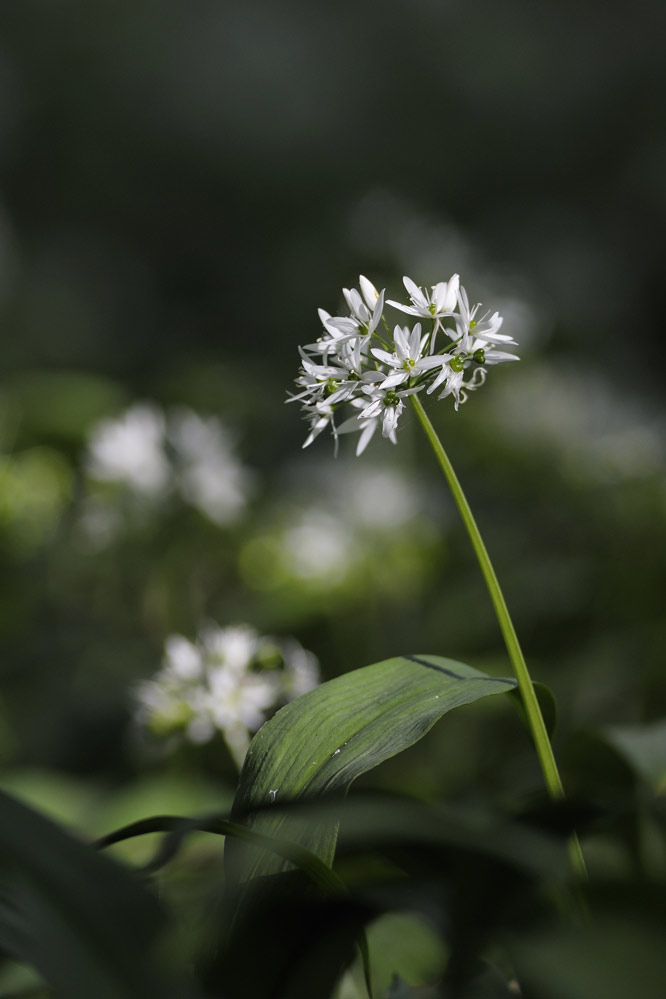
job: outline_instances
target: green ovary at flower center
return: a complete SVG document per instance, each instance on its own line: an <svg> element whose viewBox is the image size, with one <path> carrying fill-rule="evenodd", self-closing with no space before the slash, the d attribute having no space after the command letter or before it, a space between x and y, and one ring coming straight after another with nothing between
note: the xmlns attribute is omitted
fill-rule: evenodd
<svg viewBox="0 0 666 999"><path fill-rule="evenodd" d="M485 351L481 348L477 348L479 349L475 350L472 356L474 361L479 364L485 364Z"/></svg>
<svg viewBox="0 0 666 999"><path fill-rule="evenodd" d="M325 391L325 395L328 396L332 394L336 391L340 384L331 378L327 381Z"/></svg>
<svg viewBox="0 0 666 999"><path fill-rule="evenodd" d="M396 392L388 391L384 397L384 402L385 406L396 406L400 401L400 399Z"/></svg>
<svg viewBox="0 0 666 999"><path fill-rule="evenodd" d="M415 362L416 363L414 359L407 357L403 362L403 368L408 370L412 370L415 366Z"/></svg>
<svg viewBox="0 0 666 999"><path fill-rule="evenodd" d="M449 363L449 367L455 372L460 372L464 370L464 367L466 358L459 356L455 356Z"/></svg>

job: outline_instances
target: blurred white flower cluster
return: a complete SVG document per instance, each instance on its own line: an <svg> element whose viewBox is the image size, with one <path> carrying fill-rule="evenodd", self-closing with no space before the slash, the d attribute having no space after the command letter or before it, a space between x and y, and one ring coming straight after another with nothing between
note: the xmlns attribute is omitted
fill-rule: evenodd
<svg viewBox="0 0 666 999"><path fill-rule="evenodd" d="M428 395L439 389L438 399L453 396L456 410L470 392L484 384L487 366L519 358L495 347L516 344L511 336L499 332L503 320L497 312L479 314L480 304L472 307L456 273L446 282L438 282L430 291L420 288L408 277L402 278L410 300L407 305L390 299L386 304L420 320L411 327L396 325L392 333L383 315L385 291L379 292L367 278L360 276L360 289L342 289L350 315L334 317L320 308L319 315L325 335L300 350L302 365L296 384L300 390L286 401L300 401L311 430L303 446L307 446L329 425L337 444L338 434L359 431L357 455L363 452L380 424L383 436L396 443L396 429L406 398L426 388ZM356 412L339 425L335 421L339 408L350 407Z"/></svg>
<svg viewBox="0 0 666 999"><path fill-rule="evenodd" d="M222 628L212 624L201 629L194 642L180 635L172 635L166 641L162 667L152 679L141 684L136 691L138 721L159 736L180 735L192 743L199 744L209 741L217 732L221 733L236 763L241 767L251 736L263 723L273 709L315 688L320 681L319 664L314 654L306 650L294 639L276 639L261 635L249 626L239 625Z"/></svg>
<svg viewBox="0 0 666 999"><path fill-rule="evenodd" d="M547 364L532 365L522 371L512 387L502 386L493 399L493 416L496 423L510 433L515 441L531 444L543 453L544 449L554 449L558 467L577 480L610 484L634 478L663 477L666 469L666 422L661 414L651 406L649 397L632 396L628 391L618 391L597 373L579 371L575 364L551 361ZM524 418L525 407L530 413L530 420Z"/></svg>
<svg viewBox="0 0 666 999"><path fill-rule="evenodd" d="M88 474L94 481L119 483L135 497L145 502L155 501L175 492L216 524L224 526L234 522L244 510L251 492L253 476L236 458L234 439L226 427L215 417L204 418L187 408L176 408L165 412L153 403L137 403L115 419L103 419L92 428L89 438L85 463Z"/></svg>
<svg viewBox="0 0 666 999"><path fill-rule="evenodd" d="M340 612L339 599L355 605L361 593L373 592L376 596L395 594L408 581L414 593L427 573L433 554L443 537L442 506L415 469L406 472L394 463L358 463L352 456L335 461L327 455L308 464L297 463L282 470L280 500L266 511L255 531L243 541L239 563L244 582L254 590L273 593L279 601L297 598L298 608L318 606L326 613Z"/></svg>

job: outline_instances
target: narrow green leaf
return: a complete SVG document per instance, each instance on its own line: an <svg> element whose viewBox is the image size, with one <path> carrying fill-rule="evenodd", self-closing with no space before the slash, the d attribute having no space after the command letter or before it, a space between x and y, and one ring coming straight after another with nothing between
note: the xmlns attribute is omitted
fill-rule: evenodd
<svg viewBox="0 0 666 999"><path fill-rule="evenodd" d="M301 870L319 887L331 893L345 893L345 886L336 874L320 858L292 842L278 839L256 832L238 823L229 821L223 816L214 816L189 818L173 816L156 816L133 823L100 838L93 845L99 850L134 837L161 832L166 834L163 842L152 860L142 870L152 872L159 869L176 856L186 837L196 831L206 832L225 837L234 837L254 844L274 853L292 866Z"/></svg>
<svg viewBox="0 0 666 999"><path fill-rule="evenodd" d="M254 816L241 820L259 833L295 841L331 865L338 833L336 824L305 826L302 819L272 811L270 806L291 800L346 793L354 779L420 740L448 710L490 695L513 690L516 681L490 677L465 664L431 655L397 657L347 673L321 686L281 709L256 735L247 754L232 812L232 817L258 810ZM224 856L231 874L239 880L277 872L289 866L251 847L231 843Z"/></svg>

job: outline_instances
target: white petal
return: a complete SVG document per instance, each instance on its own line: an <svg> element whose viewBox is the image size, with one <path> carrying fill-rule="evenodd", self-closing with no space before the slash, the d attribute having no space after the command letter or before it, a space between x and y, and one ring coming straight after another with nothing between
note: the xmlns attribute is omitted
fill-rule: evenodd
<svg viewBox="0 0 666 999"><path fill-rule="evenodd" d="M370 420L361 433L356 450L356 456L360 456L366 448L372 437L373 436L377 426L377 420Z"/></svg>
<svg viewBox="0 0 666 999"><path fill-rule="evenodd" d="M382 400L379 398L374 399L361 411L360 416L363 419L376 417L381 410L382 404Z"/></svg>
<svg viewBox="0 0 666 999"><path fill-rule="evenodd" d="M394 341L398 357L401 362L405 360L405 358L409 356L409 331L407 327L403 330L400 326L395 326L394 331Z"/></svg>
<svg viewBox="0 0 666 999"><path fill-rule="evenodd" d="M313 424L311 431L301 448L307 448L314 440L325 428L329 421L329 417L322 417Z"/></svg>
<svg viewBox="0 0 666 999"><path fill-rule="evenodd" d="M329 325L334 328L334 330L339 331L346 335L354 335L358 334L358 324L353 319L346 317L334 317L329 320Z"/></svg>
<svg viewBox="0 0 666 999"><path fill-rule="evenodd" d="M420 359L415 366L418 371L446 365L453 355L449 354L445 354L441 355L428 355Z"/></svg>
<svg viewBox="0 0 666 999"><path fill-rule="evenodd" d="M371 352L374 357L391 367L395 367L397 365L398 361L397 357L380 348L371 348Z"/></svg>
<svg viewBox="0 0 666 999"><path fill-rule="evenodd" d="M362 373L361 377L361 381L365 383L375 383L383 381L385 375L383 372L375 370L367 370Z"/></svg>
<svg viewBox="0 0 666 999"><path fill-rule="evenodd" d="M390 300L386 303L408 314L417 316L423 314L423 310L414 307L413 305L407 306L392 300Z"/></svg>
<svg viewBox="0 0 666 999"><path fill-rule="evenodd" d="M433 287L431 296L432 302L436 307L436 312L439 313L445 311L445 305L447 297L447 282L439 282Z"/></svg>
<svg viewBox="0 0 666 999"><path fill-rule="evenodd" d="M362 300L360 295L356 289L347 290L343 289L344 294L351 311L354 316L363 322L367 322L370 318L370 314Z"/></svg>
<svg viewBox="0 0 666 999"><path fill-rule="evenodd" d="M490 364L500 363L505 361L520 360L518 356L506 352L498 351L484 351L485 359L485 363Z"/></svg>
<svg viewBox="0 0 666 999"><path fill-rule="evenodd" d="M411 333L408 346L410 359L416 360L420 353L421 332L422 328L420 323L416 323Z"/></svg>
<svg viewBox="0 0 666 999"><path fill-rule="evenodd" d="M359 278L360 289L366 304L369 310L373 311L378 298L379 298L379 294L376 288L364 275L360 275Z"/></svg>
<svg viewBox="0 0 666 999"><path fill-rule="evenodd" d="M318 314L321 322L325 329L330 333L331 329L329 326L329 320L331 319L331 315L325 309L318 309Z"/></svg>
<svg viewBox="0 0 666 999"><path fill-rule="evenodd" d="M458 289L459 289L459 275L456 273L447 281L446 294L443 305L446 311L453 311L456 305Z"/></svg>
<svg viewBox="0 0 666 999"><path fill-rule="evenodd" d="M405 370L402 371L397 371L390 375L383 381L379 387L383 390L395 387L409 379L409 372Z"/></svg>
<svg viewBox="0 0 666 999"><path fill-rule="evenodd" d="M337 434L345 434L358 431L360 427L358 414L349 418L342 423L337 429Z"/></svg>
<svg viewBox="0 0 666 999"><path fill-rule="evenodd" d="M408 277L404 275L403 279L403 283L411 298L415 306L427 309L428 302L421 289Z"/></svg>
<svg viewBox="0 0 666 999"><path fill-rule="evenodd" d="M388 437L395 432L397 421L395 410L395 407L387 407L384 412L382 422L382 434L384 437Z"/></svg>
<svg viewBox="0 0 666 999"><path fill-rule="evenodd" d="M451 368L443 368L432 383L427 389L427 394L431 394L445 381L451 376ZM444 393L437 398L443 398L446 393Z"/></svg>
<svg viewBox="0 0 666 999"><path fill-rule="evenodd" d="M369 332L374 332L380 322L384 306L384 299L385 291L382 290L375 303L371 318L368 326Z"/></svg>

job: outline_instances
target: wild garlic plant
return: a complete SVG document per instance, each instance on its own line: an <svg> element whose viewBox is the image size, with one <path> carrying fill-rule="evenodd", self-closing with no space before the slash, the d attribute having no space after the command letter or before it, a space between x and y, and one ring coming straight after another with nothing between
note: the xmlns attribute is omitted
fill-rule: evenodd
<svg viewBox="0 0 666 999"><path fill-rule="evenodd" d="M332 316L321 308L318 314L324 330L316 341L300 348L301 368L296 381L298 392L290 393L287 402L300 401L309 429L303 448L329 427L337 449L340 434L359 432L356 455L363 453L379 426L383 435L396 445L398 424L408 401L413 408L447 480L478 559L515 674L547 789L554 801L565 794L539 702L497 576L470 507L447 454L420 400L438 391L437 399L453 398L455 410L486 381L487 367L520 358L503 348L517 346L511 335L501 331L503 319L497 312L481 312L481 304L472 305L457 273L450 278L425 289L406 276L402 279L410 302L385 301L385 290L380 291L362 274L357 289L342 289L349 312L348 316ZM417 320L412 326L393 325L393 332L384 312L386 305ZM579 874L585 875L585 862L576 836L570 843L571 862Z"/></svg>

